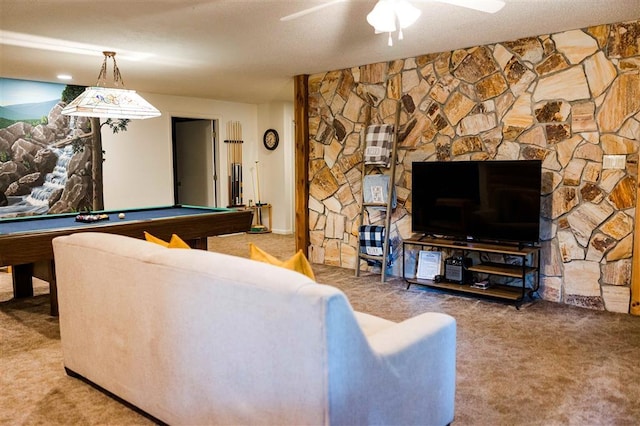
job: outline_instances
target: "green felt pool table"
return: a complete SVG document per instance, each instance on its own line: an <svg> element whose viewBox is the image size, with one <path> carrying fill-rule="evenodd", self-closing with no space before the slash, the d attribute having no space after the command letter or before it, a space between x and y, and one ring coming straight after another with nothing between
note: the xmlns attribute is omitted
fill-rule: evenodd
<svg viewBox="0 0 640 426"><path fill-rule="evenodd" d="M138 238L144 238L144 230L168 242L174 232L194 248L207 249L207 237L246 231L250 229L252 221L252 210L228 209L178 205L173 206L93 212L107 215L109 219L90 223L75 221L77 213L5 219L0 219L0 266L12 266L14 298L33 296L33 275L50 282L51 314L57 316L57 296L53 258L52 239L58 236L87 231L113 233ZM124 213L125 217L120 220L119 213Z"/></svg>

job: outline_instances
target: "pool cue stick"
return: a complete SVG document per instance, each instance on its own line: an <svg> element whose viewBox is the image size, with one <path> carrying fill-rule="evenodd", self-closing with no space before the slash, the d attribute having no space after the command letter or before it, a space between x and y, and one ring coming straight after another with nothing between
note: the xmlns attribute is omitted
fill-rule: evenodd
<svg viewBox="0 0 640 426"><path fill-rule="evenodd" d="M234 122L233 125L234 129L233 136L233 152L234 174L234 205L238 205L237 194L237 184L238 180L237 171L237 122Z"/></svg>
<svg viewBox="0 0 640 426"><path fill-rule="evenodd" d="M261 205L262 207L260 192L259 176L259 172L258 165L259 161L255 161L256 167L256 174L257 190L257 194L258 202L256 205L257 219L257 223L256 228L264 229L265 227L262 223L262 212Z"/></svg>
<svg viewBox="0 0 640 426"><path fill-rule="evenodd" d="M226 141L227 155L227 163L228 185L228 190L229 204L231 205L233 204L232 191L231 168L231 162L230 141L231 137L230 130L230 122L227 122L227 136L228 140Z"/></svg>
<svg viewBox="0 0 640 426"><path fill-rule="evenodd" d="M243 204L243 151L242 128L239 122L239 143L238 147L239 157L239 165L240 169L239 178L240 178L239 191L240 204Z"/></svg>
<svg viewBox="0 0 640 426"><path fill-rule="evenodd" d="M230 143L231 143L233 181L232 180L233 201L233 206L237 205L237 177L236 154L236 141L237 125L235 121L231 123L232 129L232 134Z"/></svg>
<svg viewBox="0 0 640 426"><path fill-rule="evenodd" d="M233 143L233 151L234 173L234 205L238 205L238 181L237 158L237 128L238 122L234 122Z"/></svg>
<svg viewBox="0 0 640 426"><path fill-rule="evenodd" d="M235 205L239 205L239 180L237 156L237 148L238 144L237 140L237 136L236 134L236 138L234 141L234 170L235 174L234 187L235 193L234 191L235 199Z"/></svg>

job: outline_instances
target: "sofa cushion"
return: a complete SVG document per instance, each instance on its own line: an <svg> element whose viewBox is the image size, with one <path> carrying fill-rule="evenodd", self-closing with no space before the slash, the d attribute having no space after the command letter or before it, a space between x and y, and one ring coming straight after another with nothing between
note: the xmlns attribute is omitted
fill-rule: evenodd
<svg viewBox="0 0 640 426"><path fill-rule="evenodd" d="M250 259L286 268L303 274L315 281L315 277L310 263L304 255L301 249L292 257L284 261L280 260L256 246L255 244L249 242Z"/></svg>

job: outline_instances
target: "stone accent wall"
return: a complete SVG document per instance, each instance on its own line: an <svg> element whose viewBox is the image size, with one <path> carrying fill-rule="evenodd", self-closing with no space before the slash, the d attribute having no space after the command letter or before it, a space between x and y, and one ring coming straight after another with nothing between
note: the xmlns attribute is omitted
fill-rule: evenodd
<svg viewBox="0 0 640 426"><path fill-rule="evenodd" d="M372 123L393 123L397 105L402 104L399 159L395 179L399 204L393 214L392 239L399 240L411 236L411 166L413 161L431 161L541 159L543 163L541 227L542 264L541 295L544 299L591 308L620 312L629 312L632 249L636 202L638 147L640 138L640 20L593 27L328 72L309 76L310 118L309 194L310 257L313 262L355 268L363 143L360 135L369 115ZM396 262L393 273L401 276L400 262Z"/></svg>

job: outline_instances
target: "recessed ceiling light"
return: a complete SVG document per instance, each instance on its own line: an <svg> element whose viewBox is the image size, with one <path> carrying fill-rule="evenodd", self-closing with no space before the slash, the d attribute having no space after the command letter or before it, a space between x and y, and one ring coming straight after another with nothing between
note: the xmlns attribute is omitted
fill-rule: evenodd
<svg viewBox="0 0 640 426"><path fill-rule="evenodd" d="M64 74L61 74L57 75L57 78L61 80L72 80L72 76L70 75Z"/></svg>

